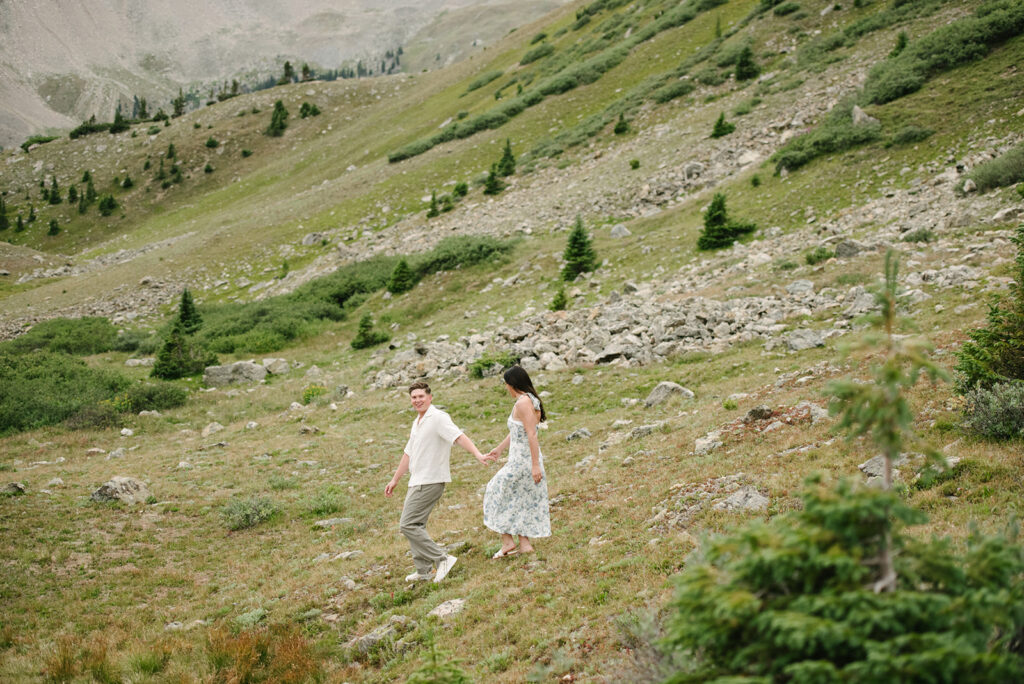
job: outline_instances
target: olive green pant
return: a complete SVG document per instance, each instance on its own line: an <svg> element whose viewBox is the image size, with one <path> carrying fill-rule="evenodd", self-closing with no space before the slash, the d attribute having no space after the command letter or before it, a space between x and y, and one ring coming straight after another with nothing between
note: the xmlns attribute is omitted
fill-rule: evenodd
<svg viewBox="0 0 1024 684"><path fill-rule="evenodd" d="M430 574L436 565L447 556L446 551L433 541L426 532L427 520L433 508L444 492L445 483L433 483L409 487L400 520L399 528L410 544L413 560L418 573L423 575Z"/></svg>

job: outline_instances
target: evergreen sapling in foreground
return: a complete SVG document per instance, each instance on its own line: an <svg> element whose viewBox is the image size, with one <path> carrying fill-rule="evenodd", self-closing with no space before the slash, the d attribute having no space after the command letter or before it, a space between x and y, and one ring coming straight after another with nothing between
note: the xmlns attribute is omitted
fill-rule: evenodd
<svg viewBox="0 0 1024 684"><path fill-rule="evenodd" d="M715 123L711 135L712 138L719 138L729 134L735 131L736 125L725 120L725 114L723 111Z"/></svg>
<svg viewBox="0 0 1024 684"><path fill-rule="evenodd" d="M187 288L183 290L179 304L178 316L178 320L181 324L183 332L187 335L193 335L201 328L202 322L202 318L195 305L194 300L189 290Z"/></svg>
<svg viewBox="0 0 1024 684"><path fill-rule="evenodd" d="M401 294L411 290L416 285L415 276L405 258L401 258L394 269L387 284L388 291L394 294Z"/></svg>
<svg viewBox="0 0 1024 684"><path fill-rule="evenodd" d="M697 242L698 249L703 250L716 249L731 246L740 236L756 231L756 224L732 219L727 214L725 195L716 192L704 216L704 228Z"/></svg>
<svg viewBox="0 0 1024 684"><path fill-rule="evenodd" d="M378 345L389 340L389 336L383 332L373 330L373 321L370 313L365 313L360 320L355 338L352 340L351 345L353 349L363 349Z"/></svg>
<svg viewBox="0 0 1024 684"><path fill-rule="evenodd" d="M486 195L497 195L505 189L506 183L501 180L500 174L497 170L497 162L491 168L489 173L485 181L483 193Z"/></svg>
<svg viewBox="0 0 1024 684"><path fill-rule="evenodd" d="M516 166L516 160L511 148L509 139L507 137L505 147L504 147L502 156L497 163L496 169L498 174L503 177L507 177L514 174Z"/></svg>

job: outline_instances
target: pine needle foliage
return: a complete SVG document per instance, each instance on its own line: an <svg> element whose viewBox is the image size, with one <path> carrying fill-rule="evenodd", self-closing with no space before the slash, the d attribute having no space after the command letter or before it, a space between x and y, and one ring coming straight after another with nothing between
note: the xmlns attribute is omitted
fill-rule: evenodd
<svg viewBox="0 0 1024 684"><path fill-rule="evenodd" d="M988 389L997 384L1013 381L1024 381L1024 227L1018 227L1016 235L1011 239L1017 247L1014 280L1010 285L1010 296L1005 299L996 299L990 304L986 326L968 332L969 339L957 353L956 378L956 388L962 394L978 387Z"/></svg>
<svg viewBox="0 0 1024 684"><path fill-rule="evenodd" d="M554 296L549 308L552 311L561 311L566 309L568 302L564 287L560 287Z"/></svg>
<svg viewBox="0 0 1024 684"><path fill-rule="evenodd" d="M180 320L175 320L169 335L158 353L150 376L170 380L197 375L203 372L207 366L216 365L217 361L216 355L206 349L186 333Z"/></svg>
<svg viewBox="0 0 1024 684"><path fill-rule="evenodd" d="M488 195L496 195L503 191L507 186L505 182L501 180L501 175L496 162L491 168L484 184L483 194Z"/></svg>
<svg viewBox="0 0 1024 684"><path fill-rule="evenodd" d="M387 290L394 294L401 294L409 291L416 285L416 277L405 258L401 258L396 265L387 284Z"/></svg>
<svg viewBox="0 0 1024 684"><path fill-rule="evenodd" d="M748 45L742 49L737 58L735 69L735 77L737 81L745 81L755 78L760 74L760 70L755 61L751 47Z"/></svg>
<svg viewBox="0 0 1024 684"><path fill-rule="evenodd" d="M288 125L287 121L289 113L281 100L276 100L271 117L271 121L266 131L267 135L273 137L281 137Z"/></svg>
<svg viewBox="0 0 1024 684"><path fill-rule="evenodd" d="M719 138L730 134L735 131L736 125L733 123L726 121L724 111L715 122L710 138Z"/></svg>
<svg viewBox="0 0 1024 684"><path fill-rule="evenodd" d="M731 246L740 236L756 231L756 224L730 218L727 212L725 195L716 192L704 216L704 228L697 242L698 249L704 250L716 249Z"/></svg>
<svg viewBox="0 0 1024 684"><path fill-rule="evenodd" d="M197 309L190 291L187 288L183 290L179 304L178 319L182 326L183 332L187 335L193 335L202 327L202 318Z"/></svg>
<svg viewBox="0 0 1024 684"><path fill-rule="evenodd" d="M584 227L581 217L577 216L574 227L570 233L565 251L563 255L566 262L561 271L561 276L564 281L574 281L581 273L594 271L597 267L597 259L591 240Z"/></svg>
<svg viewBox="0 0 1024 684"><path fill-rule="evenodd" d="M365 313L359 323L356 335L350 343L353 349L363 349L378 345L391 339L385 332L373 330L373 321L370 313Z"/></svg>
<svg viewBox="0 0 1024 684"><path fill-rule="evenodd" d="M429 645L429 652L423 665L411 674L407 680L407 684L468 684L472 681L466 673L459 666L460 660L452 659L449 653L437 649L434 639L432 635L428 637Z"/></svg>
<svg viewBox="0 0 1024 684"><path fill-rule="evenodd" d="M511 176L515 172L516 164L516 158L512 151L510 143L510 139L506 138L506 144L503 149L503 153L497 164L496 170L499 175L503 177Z"/></svg>
<svg viewBox="0 0 1024 684"><path fill-rule="evenodd" d="M689 666L670 677L669 682L970 682L1018 682L1024 674L1020 643L1024 620L1024 553L1014 528L997 537L970 536L965 554L957 555L948 540L917 541L904 533L906 526L925 522L926 515L908 506L892 491L857 489L845 482L832 489L813 482L802 495L802 509L765 523L756 521L729 535L712 540L697 562L690 562L679 579L667 640L676 652L693 653ZM897 550L898 581L888 593L873 590L886 571L876 563L880 552L889 546Z"/></svg>

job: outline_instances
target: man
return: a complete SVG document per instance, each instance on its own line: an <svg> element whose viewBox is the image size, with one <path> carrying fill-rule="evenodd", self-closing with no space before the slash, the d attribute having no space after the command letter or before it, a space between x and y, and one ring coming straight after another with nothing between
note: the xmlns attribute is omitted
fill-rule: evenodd
<svg viewBox="0 0 1024 684"><path fill-rule="evenodd" d="M433 577L434 582L441 582L451 570L457 560L432 540L426 532L426 523L431 511L443 493L446 483L451 482L450 459L452 443L457 444L472 454L484 465L488 460L473 443L454 423L448 414L433 406L430 388L425 382L417 382L408 387L412 406L418 415L413 423L410 436L395 474L385 488L385 496L390 497L401 478L409 471L411 476L400 522L400 530L409 542L417 571L406 577L406 581L426 580Z"/></svg>

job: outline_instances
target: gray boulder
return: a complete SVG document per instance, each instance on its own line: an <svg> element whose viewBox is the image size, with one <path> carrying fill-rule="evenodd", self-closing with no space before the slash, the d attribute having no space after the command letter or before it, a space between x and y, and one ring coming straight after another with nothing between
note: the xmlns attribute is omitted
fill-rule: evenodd
<svg viewBox="0 0 1024 684"><path fill-rule="evenodd" d="M687 399L693 399L695 396L692 391L676 383L669 381L662 381L653 389L645 400L645 406L649 408L663 403L671 397L676 395L680 395Z"/></svg>
<svg viewBox="0 0 1024 684"><path fill-rule="evenodd" d="M268 372L264 366L247 361L243 361L220 366L210 366L205 369L203 379L205 385L212 386L225 386L235 384L255 383L264 380Z"/></svg>
<svg viewBox="0 0 1024 684"><path fill-rule="evenodd" d="M807 329L801 329L790 332L786 337L785 341L788 348L793 351L801 351L817 347L821 347L825 345L824 335L819 331Z"/></svg>
<svg viewBox="0 0 1024 684"><path fill-rule="evenodd" d="M280 358L263 358L262 363L268 374L275 375L287 374L290 370L290 367L286 359Z"/></svg>
<svg viewBox="0 0 1024 684"><path fill-rule="evenodd" d="M701 455L706 454L724 445L720 438L720 433L716 431L711 431L706 436L696 439L694 450L696 454Z"/></svg>
<svg viewBox="0 0 1024 684"><path fill-rule="evenodd" d="M793 295L806 294L813 294L814 290L814 286L813 281L802 279L801 280L797 280L790 283L785 288L788 293Z"/></svg>
<svg viewBox="0 0 1024 684"><path fill-rule="evenodd" d="M852 240L843 240L836 245L835 252L836 258L850 258L855 256L864 250L864 246L857 242Z"/></svg>
<svg viewBox="0 0 1024 684"><path fill-rule="evenodd" d="M881 124L879 120L869 115L858 106L854 105L852 112L852 122L855 127L872 126Z"/></svg>
<svg viewBox="0 0 1024 684"><path fill-rule="evenodd" d="M590 431L586 428L579 428L571 433L566 437L566 441L573 441L588 438L592 436Z"/></svg>
<svg viewBox="0 0 1024 684"><path fill-rule="evenodd" d="M18 496L23 495L27 492L27 488L22 482L9 482L2 488L2 493L11 496Z"/></svg>
<svg viewBox="0 0 1024 684"><path fill-rule="evenodd" d="M768 498L762 495L752 486L746 486L735 492L723 500L714 504L713 508L717 510L734 511L762 511L766 510L770 502Z"/></svg>
<svg viewBox="0 0 1024 684"><path fill-rule="evenodd" d="M619 223L612 227L610 235L614 238L623 238L631 236L632 234L624 224Z"/></svg>
<svg viewBox="0 0 1024 684"><path fill-rule="evenodd" d="M428 615L437 617L443 619L453 616L463 611L467 600L459 598L446 601L440 604L428 613Z"/></svg>
<svg viewBox="0 0 1024 684"><path fill-rule="evenodd" d="M150 497L151 493L143 482L135 478L122 476L114 476L107 482L97 489L91 496L92 501L101 502L118 501L131 505L143 503Z"/></svg>
<svg viewBox="0 0 1024 684"><path fill-rule="evenodd" d="M744 418L744 422L748 423L760 420L766 420L772 417L773 413L772 409L766 405L759 405L751 409L750 409Z"/></svg>

